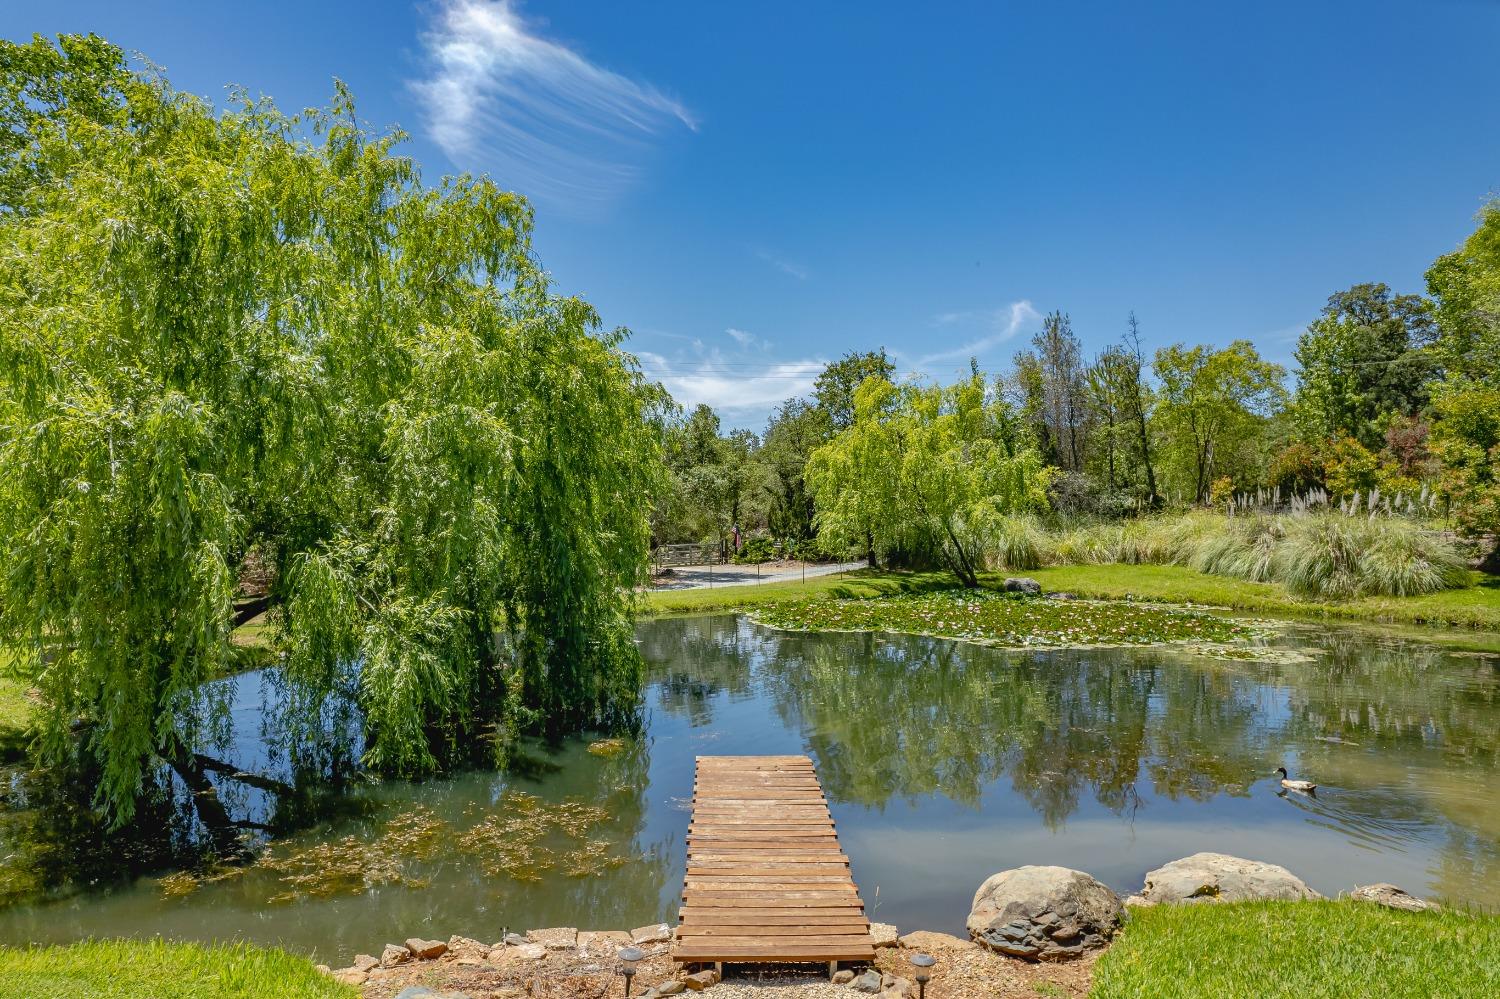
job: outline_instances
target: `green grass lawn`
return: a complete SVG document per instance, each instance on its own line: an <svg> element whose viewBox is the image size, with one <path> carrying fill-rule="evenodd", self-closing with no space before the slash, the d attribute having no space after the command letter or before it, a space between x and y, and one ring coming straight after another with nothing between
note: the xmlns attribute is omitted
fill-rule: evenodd
<svg viewBox="0 0 1500 999"><path fill-rule="evenodd" d="M265 999L269 997L305 999L358 999L358 989L337 983L314 968L312 962L278 950L239 945L209 946L151 941L97 941L58 947L26 948L0 948L0 994L31 999L220 999Z"/></svg>
<svg viewBox="0 0 1500 999"><path fill-rule="evenodd" d="M0 648L0 762L7 762L20 758L30 737L33 706L28 694L27 684L3 674L10 667L9 655L4 648Z"/></svg>
<svg viewBox="0 0 1500 999"><path fill-rule="evenodd" d="M1500 917L1459 913L1404 913L1348 900L1340 901L1172 905L1133 910L1124 930L1095 966L1091 999L1201 999L1331 999L1349 997L1395 998L1500 996Z"/></svg>
<svg viewBox="0 0 1500 999"><path fill-rule="evenodd" d="M1500 632L1500 577L1474 573L1474 586L1414 597L1365 597L1342 602L1310 602L1293 598L1280 584L1251 582L1205 574L1180 566L1112 564L1051 567L1022 572L982 574L982 583L993 586L1006 575L1023 575L1037 579L1047 591L1069 591L1083 597L1213 605L1262 615L1307 618L1327 617L1413 625L1433 625ZM950 573L862 570L799 582L693 590L649 592L643 597L647 615L686 614L748 609L782 601L826 597L844 598L927 592L957 585Z"/></svg>

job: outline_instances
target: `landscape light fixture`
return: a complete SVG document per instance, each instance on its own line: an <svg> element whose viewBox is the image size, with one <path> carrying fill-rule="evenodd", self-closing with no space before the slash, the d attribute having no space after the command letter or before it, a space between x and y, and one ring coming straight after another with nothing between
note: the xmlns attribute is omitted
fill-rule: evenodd
<svg viewBox="0 0 1500 999"><path fill-rule="evenodd" d="M915 979L919 987L919 999L925 999L925 988L932 975L930 970L936 963L936 958L924 953L920 953L911 957L911 963L915 968Z"/></svg>
<svg viewBox="0 0 1500 999"><path fill-rule="evenodd" d="M632 980L638 964L644 957L643 951L637 947L632 946L621 949L617 954L622 966L622 973L625 979L625 997L631 996Z"/></svg>

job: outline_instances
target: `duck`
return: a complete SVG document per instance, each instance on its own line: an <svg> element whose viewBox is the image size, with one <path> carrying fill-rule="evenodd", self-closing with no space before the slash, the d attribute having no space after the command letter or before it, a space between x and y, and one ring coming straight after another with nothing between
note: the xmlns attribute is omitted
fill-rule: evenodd
<svg viewBox="0 0 1500 999"><path fill-rule="evenodd" d="M1276 771L1280 776L1280 783L1283 788L1304 792L1312 792L1316 790L1317 785L1311 781L1293 779L1289 779L1287 770L1283 767L1278 767Z"/></svg>

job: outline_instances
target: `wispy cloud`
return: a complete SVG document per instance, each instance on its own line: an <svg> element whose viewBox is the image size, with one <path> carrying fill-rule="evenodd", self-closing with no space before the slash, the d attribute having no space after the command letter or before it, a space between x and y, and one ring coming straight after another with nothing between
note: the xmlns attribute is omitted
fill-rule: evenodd
<svg viewBox="0 0 1500 999"><path fill-rule="evenodd" d="M806 267L796 262L785 259L765 250L761 250L757 252L758 258L779 270L799 280L805 281L809 278L810 272Z"/></svg>
<svg viewBox="0 0 1500 999"><path fill-rule="evenodd" d="M535 26L521 17L514 0L438 0L421 43L430 68L427 77L408 84L422 105L427 132L457 166L491 173L499 183L537 198L571 206L608 201L637 176L655 138L675 127L697 128L697 121L683 104L655 88L596 65L568 47L540 36Z"/></svg>
<svg viewBox="0 0 1500 999"><path fill-rule="evenodd" d="M828 361L820 358L769 360L764 354L772 345L767 339L731 326L725 331L738 347L726 351L694 339L689 348L666 354L647 351L636 352L646 376L664 385L680 406L690 409L704 402L719 412L727 427L740 427L761 432L772 410L788 399L809 394Z"/></svg>
<svg viewBox="0 0 1500 999"><path fill-rule="evenodd" d="M933 318L933 325L980 329L980 335L950 349L945 349L917 358L912 366L920 371L930 364L977 356L998 345L1010 340L1034 326L1041 318L1029 300L1020 300L998 309L941 313Z"/></svg>
<svg viewBox="0 0 1500 999"><path fill-rule="evenodd" d="M767 348L771 346L770 342L761 338L750 332L736 328L731 327L726 329L725 333L735 341L740 347L748 350L755 347Z"/></svg>

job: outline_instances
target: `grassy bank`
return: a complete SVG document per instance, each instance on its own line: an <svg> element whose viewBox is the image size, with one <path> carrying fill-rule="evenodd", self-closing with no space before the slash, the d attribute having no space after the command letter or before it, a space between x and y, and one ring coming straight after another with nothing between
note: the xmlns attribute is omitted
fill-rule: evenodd
<svg viewBox="0 0 1500 999"><path fill-rule="evenodd" d="M20 758L30 737L32 708L25 684L13 679L0 676L0 763Z"/></svg>
<svg viewBox="0 0 1500 999"><path fill-rule="evenodd" d="M10 762L20 758L32 736L32 723L35 706L26 683L11 676L11 654L0 646L0 762ZM231 670L235 672L262 667L270 663L273 652L272 647L273 627L267 620L265 614L261 614L242 625L231 634L234 651Z"/></svg>
<svg viewBox="0 0 1500 999"><path fill-rule="evenodd" d="M140 999L147 996L162 999L261 999L272 996L294 996L303 999L358 999L358 989L337 983L314 968L312 963L279 950L237 945L219 947L151 941L97 941L58 947L0 948L0 976L4 994L37 999Z"/></svg>
<svg viewBox="0 0 1500 999"><path fill-rule="evenodd" d="M1500 917L1456 913L1402 913L1370 904L1344 901L1164 906L1134 910L1122 934L1095 966L1091 999L1164 999L1211 996L1221 999L1326 999L1355 996L1378 996L1384 999L1415 997L1500 995Z"/></svg>
<svg viewBox="0 0 1500 999"><path fill-rule="evenodd" d="M1365 597L1342 601L1304 601L1291 596L1280 584L1252 582L1207 574L1182 566L1105 564L1050 567L1015 573L1037 579L1047 591L1069 591L1082 597L1212 605L1265 616L1344 619L1410 625L1432 625L1500 632L1500 577L1473 574L1473 586L1412 597ZM750 609L784 601L826 598L858 598L906 593L923 593L956 585L951 573L861 570L847 574L798 582L718 588L710 590L655 591L645 595L646 613L656 616ZM985 585L994 586L1007 574L989 573L980 576Z"/></svg>

